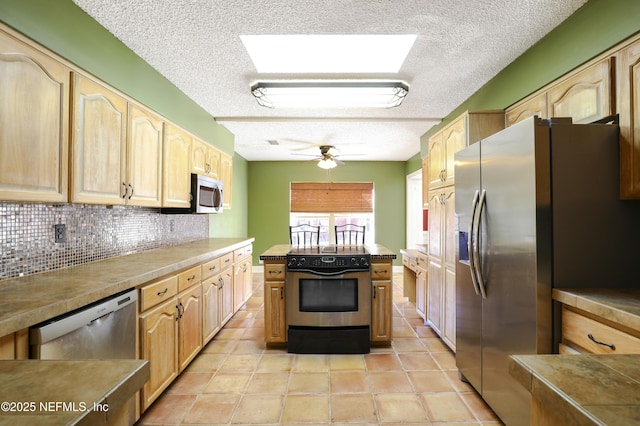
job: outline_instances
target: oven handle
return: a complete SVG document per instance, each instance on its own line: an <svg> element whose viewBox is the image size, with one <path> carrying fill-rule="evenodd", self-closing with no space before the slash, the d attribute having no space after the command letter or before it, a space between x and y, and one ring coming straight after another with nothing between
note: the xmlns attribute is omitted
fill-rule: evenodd
<svg viewBox="0 0 640 426"><path fill-rule="evenodd" d="M297 269L288 271L290 273L295 273L300 272L309 273L313 275L324 276L332 276L343 275L347 273L362 272L368 272L368 270L356 269L351 269L343 270L332 272L323 272L315 270L303 269Z"/></svg>

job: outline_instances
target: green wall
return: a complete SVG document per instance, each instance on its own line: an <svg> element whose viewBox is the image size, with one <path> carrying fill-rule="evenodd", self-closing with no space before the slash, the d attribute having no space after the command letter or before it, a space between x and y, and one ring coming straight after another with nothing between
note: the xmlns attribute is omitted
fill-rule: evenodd
<svg viewBox="0 0 640 426"><path fill-rule="evenodd" d="M352 161L343 166L327 171L321 169L313 162L250 162L248 183L249 213L249 235L255 237L255 253L261 253L274 244L289 244L289 185L291 181L306 181L315 182L330 181L339 182L350 181L374 181L376 243L383 245L399 254L399 249L404 247L405 237L405 162L372 162Z"/></svg>
<svg viewBox="0 0 640 426"><path fill-rule="evenodd" d="M211 144L228 153L234 153L234 135L216 122L214 118L185 95L170 82L135 54L70 0L0 0L0 20L84 70L138 101ZM246 197L247 161L235 154L234 163L232 209L210 219L210 236L247 236Z"/></svg>
<svg viewBox="0 0 640 426"><path fill-rule="evenodd" d="M441 123L428 131L421 139L421 156L426 156L429 137L444 127L466 110L479 110L504 109L634 34L640 31L640 0L591 0L580 9L504 69L495 77L443 119Z"/></svg>

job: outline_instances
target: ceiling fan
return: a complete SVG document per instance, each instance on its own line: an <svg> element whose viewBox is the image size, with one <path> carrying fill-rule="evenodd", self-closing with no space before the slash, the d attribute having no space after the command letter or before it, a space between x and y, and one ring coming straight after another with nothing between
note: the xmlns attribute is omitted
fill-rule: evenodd
<svg viewBox="0 0 640 426"><path fill-rule="evenodd" d="M329 169L346 164L336 157L339 155L339 150L332 145L319 145L320 152L319 156L312 155L315 157L312 161L318 160L318 167L325 169ZM305 154L291 153L295 155L309 156L311 154Z"/></svg>

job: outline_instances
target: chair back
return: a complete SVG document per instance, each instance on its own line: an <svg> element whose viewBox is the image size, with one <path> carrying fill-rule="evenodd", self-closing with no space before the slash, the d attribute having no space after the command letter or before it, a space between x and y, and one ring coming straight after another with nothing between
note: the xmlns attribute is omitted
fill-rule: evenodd
<svg viewBox="0 0 640 426"><path fill-rule="evenodd" d="M365 226L363 226L352 224L347 224L343 225L335 225L335 232L336 244L351 245L364 244L365 238Z"/></svg>
<svg viewBox="0 0 640 426"><path fill-rule="evenodd" d="M319 240L320 226L315 226L307 224L300 225L294 226L289 226L290 230L290 244L297 246L311 246L319 244Z"/></svg>

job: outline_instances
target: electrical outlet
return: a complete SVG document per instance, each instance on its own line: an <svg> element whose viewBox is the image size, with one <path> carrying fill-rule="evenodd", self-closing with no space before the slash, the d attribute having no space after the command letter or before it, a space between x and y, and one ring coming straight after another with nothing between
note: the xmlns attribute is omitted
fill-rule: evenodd
<svg viewBox="0 0 640 426"><path fill-rule="evenodd" d="M55 243L62 243L66 242L66 225L64 224L55 224L54 227Z"/></svg>

